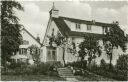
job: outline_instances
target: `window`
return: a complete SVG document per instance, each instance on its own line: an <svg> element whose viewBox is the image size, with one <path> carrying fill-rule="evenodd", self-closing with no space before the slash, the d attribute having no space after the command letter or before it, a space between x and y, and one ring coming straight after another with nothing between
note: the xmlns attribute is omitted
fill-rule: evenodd
<svg viewBox="0 0 128 82"><path fill-rule="evenodd" d="M23 48L20 48L19 53L20 54L27 54L27 49Z"/></svg>
<svg viewBox="0 0 128 82"><path fill-rule="evenodd" d="M87 30L90 31L91 29L91 25L87 25Z"/></svg>
<svg viewBox="0 0 128 82"><path fill-rule="evenodd" d="M28 45L29 43L29 41L25 40L23 40L22 43L24 45Z"/></svg>
<svg viewBox="0 0 128 82"><path fill-rule="evenodd" d="M76 29L80 29L80 24L78 23L76 23Z"/></svg>
<svg viewBox="0 0 128 82"><path fill-rule="evenodd" d="M56 53L56 48L49 48L48 46L47 51L47 61L56 61L57 60Z"/></svg>
<svg viewBox="0 0 128 82"><path fill-rule="evenodd" d="M108 27L103 27L103 33L105 34L110 31L110 28Z"/></svg>

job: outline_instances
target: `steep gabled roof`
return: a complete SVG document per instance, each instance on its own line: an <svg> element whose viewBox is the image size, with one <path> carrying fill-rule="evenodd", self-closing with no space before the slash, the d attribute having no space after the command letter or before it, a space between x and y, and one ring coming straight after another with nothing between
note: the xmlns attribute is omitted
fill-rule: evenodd
<svg viewBox="0 0 128 82"><path fill-rule="evenodd" d="M53 20L62 34L67 37L70 36L81 36L82 38L83 34L91 34L97 36L98 35L99 36L103 36L103 34L89 33L85 32L71 31L71 30L65 22L64 20L68 20L76 23L80 23L81 25L81 23L94 25L94 23L91 21L89 21L77 19L65 17L61 17L61 16L57 18L54 18L53 16ZM95 25L98 26L111 27L113 24L104 23L96 22L95 23Z"/></svg>
<svg viewBox="0 0 128 82"><path fill-rule="evenodd" d="M38 41L37 40L29 31L26 31L28 30L23 27L21 30L23 30L27 32L35 41L41 45L43 45Z"/></svg>
<svg viewBox="0 0 128 82"><path fill-rule="evenodd" d="M72 30L68 27L68 26L63 19L64 18L59 18L61 17L57 18L53 18L54 21L60 31L63 35L68 36L70 31Z"/></svg>

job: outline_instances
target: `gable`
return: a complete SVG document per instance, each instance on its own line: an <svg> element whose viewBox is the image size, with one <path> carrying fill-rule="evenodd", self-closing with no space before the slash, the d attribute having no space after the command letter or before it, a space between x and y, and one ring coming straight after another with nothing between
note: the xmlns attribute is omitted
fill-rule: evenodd
<svg viewBox="0 0 128 82"><path fill-rule="evenodd" d="M29 33L27 33L29 32L25 30L27 29L22 29L21 32L20 32L23 38L23 40L24 44L20 45L20 48L27 48L32 45L38 45L36 46L41 47L41 44L37 41L36 40L34 36L33 36Z"/></svg>
<svg viewBox="0 0 128 82"><path fill-rule="evenodd" d="M54 21L52 21L50 27L47 32L47 36L52 36L52 33L55 37L59 31L60 34L60 32L57 26Z"/></svg>
<svg viewBox="0 0 128 82"><path fill-rule="evenodd" d="M44 38L43 45L49 45L49 38L47 38L53 36L51 35L57 36L58 33L62 35L63 35L60 31L58 27L55 22L56 21L52 21L48 20L50 21L47 28Z"/></svg>

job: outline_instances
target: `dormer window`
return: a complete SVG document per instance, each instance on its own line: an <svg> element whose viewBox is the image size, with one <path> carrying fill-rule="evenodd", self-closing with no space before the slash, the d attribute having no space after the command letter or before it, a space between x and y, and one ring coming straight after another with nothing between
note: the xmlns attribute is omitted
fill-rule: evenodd
<svg viewBox="0 0 128 82"><path fill-rule="evenodd" d="M103 34L105 34L109 32L110 32L110 27L103 27Z"/></svg>
<svg viewBox="0 0 128 82"><path fill-rule="evenodd" d="M90 31L91 29L91 25L87 25L87 30Z"/></svg>
<svg viewBox="0 0 128 82"><path fill-rule="evenodd" d="M78 23L76 23L76 29L80 29L80 24Z"/></svg>
<svg viewBox="0 0 128 82"><path fill-rule="evenodd" d="M109 27L106 27L105 30L106 33L109 32Z"/></svg>

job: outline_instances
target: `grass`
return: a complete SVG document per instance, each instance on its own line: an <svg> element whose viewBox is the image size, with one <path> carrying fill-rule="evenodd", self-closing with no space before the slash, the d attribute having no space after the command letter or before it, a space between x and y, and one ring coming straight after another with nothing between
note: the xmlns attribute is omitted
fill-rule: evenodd
<svg viewBox="0 0 128 82"><path fill-rule="evenodd" d="M1 80L4 81L65 81L67 80L58 76L54 76L42 75L1 75ZM80 81L115 81L112 79L100 76L96 76L92 75L91 76L89 75L87 76L75 76L76 79Z"/></svg>
<svg viewBox="0 0 128 82"><path fill-rule="evenodd" d="M98 76L93 75L90 75L86 76L78 76L75 78L81 81L116 81L114 79L106 78L108 77Z"/></svg>
<svg viewBox="0 0 128 82"><path fill-rule="evenodd" d="M53 76L43 75L1 75L1 80L4 81L65 81L65 79L57 76Z"/></svg>

